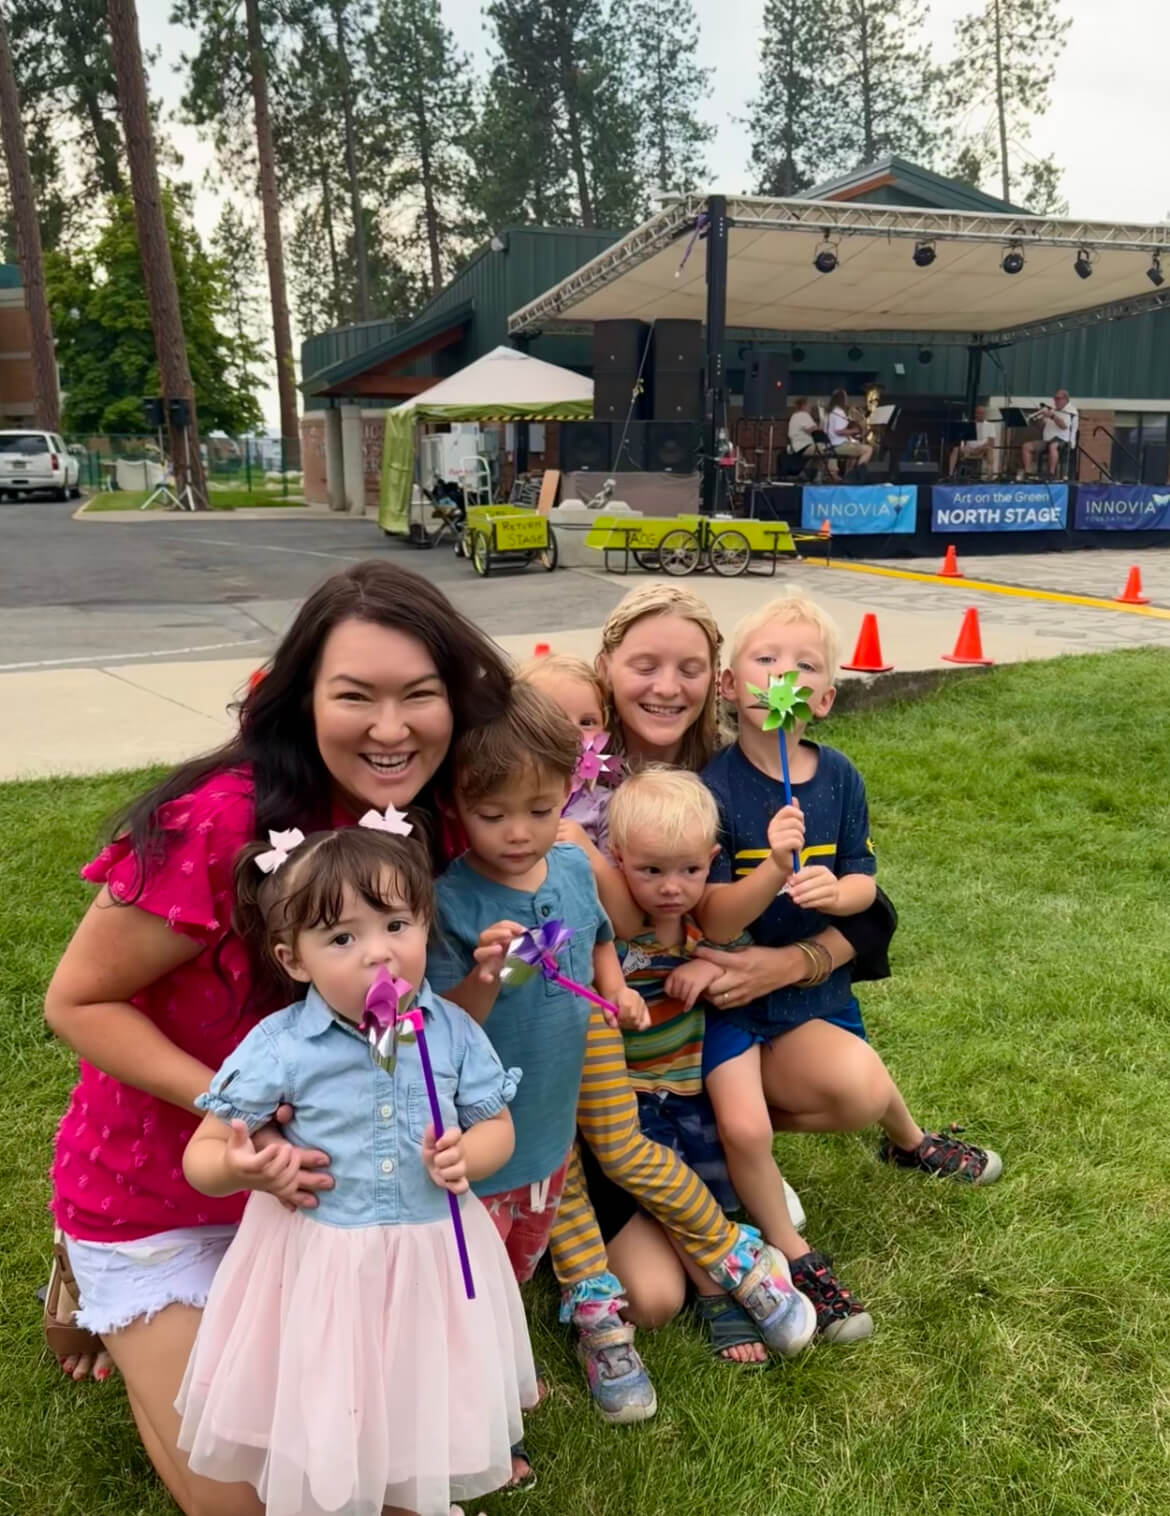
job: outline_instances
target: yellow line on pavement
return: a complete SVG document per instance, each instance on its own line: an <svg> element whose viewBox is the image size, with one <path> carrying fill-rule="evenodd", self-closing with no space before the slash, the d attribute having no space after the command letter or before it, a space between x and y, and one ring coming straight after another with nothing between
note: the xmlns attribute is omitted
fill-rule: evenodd
<svg viewBox="0 0 1170 1516"><path fill-rule="evenodd" d="M1170 620L1170 608L1128 604L1114 600L970 579L946 577L930 573L892 568L838 559L828 563L818 558L809 558L804 561L811 565L948 587L1095 609L1127 613L1162 620Z"/></svg>

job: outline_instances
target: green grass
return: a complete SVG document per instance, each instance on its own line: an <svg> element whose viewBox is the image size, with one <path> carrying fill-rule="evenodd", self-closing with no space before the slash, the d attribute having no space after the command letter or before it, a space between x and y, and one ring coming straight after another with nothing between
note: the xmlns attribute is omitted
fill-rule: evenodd
<svg viewBox="0 0 1170 1516"><path fill-rule="evenodd" d="M1170 1311L1170 1175L1165 1146L1170 1084L1167 990L1170 983L1170 657L1139 651L1015 668L958 683L917 704L835 719L824 735L854 756L868 780L882 878L901 912L892 980L862 993L870 1032L924 1123L958 1120L1004 1154L1005 1178L989 1190L965 1191L875 1167L872 1136L781 1139L777 1149L809 1212L809 1230L875 1314L876 1337L853 1348L824 1347L754 1378L712 1361L688 1322L642 1338L659 1394L659 1416L643 1428L607 1429L592 1415L567 1340L552 1323L552 1286L539 1279L530 1298L538 1353L552 1378L552 1395L528 1425L541 1482L530 1495L476 1502L495 1516L674 1516L988 1516L1089 1516L1170 1511ZM70 1058L46 1036L38 1014L43 985L87 894L73 877L102 815L140 781L129 777L0 788L5 953L0 957L1 1269L6 1376L0 1404L0 1508L38 1516L160 1515L172 1508L147 1471L117 1386L66 1386L42 1355L33 1289L43 1278L48 1235L45 1170L51 1135L70 1082Z"/></svg>
<svg viewBox="0 0 1170 1516"><path fill-rule="evenodd" d="M220 511L261 507L303 507L306 502L297 495L286 496L278 489L254 489L211 486L207 494L210 509ZM85 507L87 513L110 511L126 511L139 509L150 495L149 491L111 491L92 495ZM157 505L150 509L162 509Z"/></svg>

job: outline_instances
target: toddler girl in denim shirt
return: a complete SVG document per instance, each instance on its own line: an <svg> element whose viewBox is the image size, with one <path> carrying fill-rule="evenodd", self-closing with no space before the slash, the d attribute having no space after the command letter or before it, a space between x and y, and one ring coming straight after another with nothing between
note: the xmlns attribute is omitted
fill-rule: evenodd
<svg viewBox="0 0 1170 1516"><path fill-rule="evenodd" d="M306 991L304 998L262 1021L231 1054L197 1104L208 1113L185 1150L184 1171L192 1186L210 1195L256 1190L215 1279L176 1404L182 1418L178 1443L199 1475L254 1484L271 1516L311 1516L343 1509L354 1516L376 1516L385 1508L427 1516L448 1516L452 1501L485 1493L508 1482L511 1445L522 1438L521 1408L536 1402L536 1381L520 1298L504 1247L482 1204L468 1188L508 1162L514 1141L509 1111L520 1071L505 1071L482 1030L466 1013L435 995L423 979L434 893L422 850L386 829L404 824L369 814L362 826L315 834L279 833L242 851L236 867L237 929ZM392 1073L375 1062L359 1025L367 992L381 968L416 988L445 1125L435 1141L416 1041L400 1038ZM315 1209L296 1209L297 1146L328 1152L335 1187L318 1192ZM449 1213L448 1192L458 1195L476 1292L467 1300ZM285 1102L294 1108L286 1139L256 1150L250 1136Z"/></svg>

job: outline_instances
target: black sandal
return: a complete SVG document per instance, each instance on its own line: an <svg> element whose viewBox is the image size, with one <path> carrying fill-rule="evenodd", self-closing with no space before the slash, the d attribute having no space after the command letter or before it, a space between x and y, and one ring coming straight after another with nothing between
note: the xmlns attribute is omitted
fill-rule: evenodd
<svg viewBox="0 0 1170 1516"><path fill-rule="evenodd" d="M729 1295L696 1295L695 1308L706 1334L712 1355L739 1369L763 1369L769 1366L768 1356L759 1361L727 1359L723 1356L726 1349L759 1343L766 1346L754 1322L740 1304Z"/></svg>

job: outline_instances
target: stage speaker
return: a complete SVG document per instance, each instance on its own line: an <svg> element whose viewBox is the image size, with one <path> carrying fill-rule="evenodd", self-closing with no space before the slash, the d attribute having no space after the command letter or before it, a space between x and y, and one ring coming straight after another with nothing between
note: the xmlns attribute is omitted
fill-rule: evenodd
<svg viewBox="0 0 1170 1516"><path fill-rule="evenodd" d="M643 420L648 414L647 397L645 391L647 379L643 377L641 390L637 388L639 382L636 369L620 370L594 371L594 414L597 419L624 423L628 416L631 420Z"/></svg>
<svg viewBox="0 0 1170 1516"><path fill-rule="evenodd" d="M149 397L142 400L142 410L145 423L149 430L156 431L164 425L165 417L164 401L158 397Z"/></svg>
<svg viewBox="0 0 1170 1516"><path fill-rule="evenodd" d="M654 329L654 365L657 372L697 372L701 370L704 360L702 325L697 321L669 319L656 321Z"/></svg>
<svg viewBox="0 0 1170 1516"><path fill-rule="evenodd" d="M560 466L563 473L587 471L596 472L609 470L611 466L611 424L604 420L561 422L559 430L560 444Z"/></svg>
<svg viewBox="0 0 1170 1516"><path fill-rule="evenodd" d="M690 371L656 370L655 374L652 415L655 422L697 421L703 416L703 396L701 371L696 369Z"/></svg>
<svg viewBox="0 0 1170 1516"><path fill-rule="evenodd" d="M696 418L688 421L668 422L658 420L645 426L645 468L649 472L693 473L699 471L702 440L702 425Z"/></svg>
<svg viewBox="0 0 1170 1516"><path fill-rule="evenodd" d="M167 400L167 411L171 427L176 430L181 430L187 427L190 421L190 407L187 399L180 397L174 397Z"/></svg>
<svg viewBox="0 0 1170 1516"><path fill-rule="evenodd" d="M941 472L941 465L935 460L902 460L897 467L899 482L911 481L916 483L929 484L936 482Z"/></svg>
<svg viewBox="0 0 1170 1516"><path fill-rule="evenodd" d="M640 472L646 469L646 457L647 435L654 425L641 420L631 420L628 425L622 419L611 427L611 467L614 472Z"/></svg>
<svg viewBox="0 0 1170 1516"><path fill-rule="evenodd" d="M748 417L778 418L786 414L789 397L789 360L787 355L771 352L753 352L748 359L745 375L743 416Z"/></svg>
<svg viewBox="0 0 1170 1516"><path fill-rule="evenodd" d="M593 332L593 370L595 381L599 375L615 372L636 374L641 370L647 378L652 367L648 358L643 361L650 335L647 326L639 320L610 320L595 322Z"/></svg>

